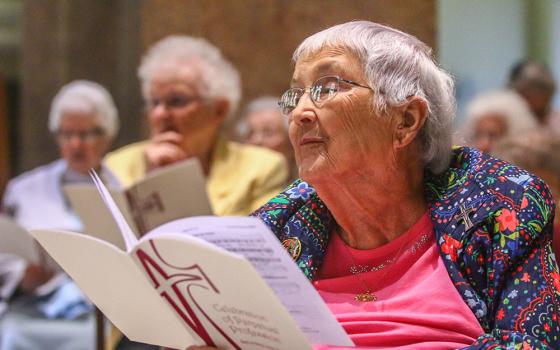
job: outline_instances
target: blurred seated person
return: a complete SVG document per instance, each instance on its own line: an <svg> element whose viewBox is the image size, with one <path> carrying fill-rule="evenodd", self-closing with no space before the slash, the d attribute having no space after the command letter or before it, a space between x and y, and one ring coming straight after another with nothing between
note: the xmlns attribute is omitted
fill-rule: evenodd
<svg viewBox="0 0 560 350"><path fill-rule="evenodd" d="M0 255L0 319L8 308L8 301L20 283L26 268L26 261L22 257L12 254L4 253ZM0 335L0 343L1 341L1 333Z"/></svg>
<svg viewBox="0 0 560 350"><path fill-rule="evenodd" d="M463 135L467 144L484 152L491 154L496 143L503 138L511 137L536 129L538 124L532 115L530 110L526 102L514 92L509 90L503 90L485 93L476 97L468 104L467 108L466 117L462 129Z"/></svg>
<svg viewBox="0 0 560 350"><path fill-rule="evenodd" d="M552 133L550 130L540 129L535 131L518 135L501 140L496 146L494 154L497 157L523 168L540 177L544 180L550 189L557 203L554 224L554 229L553 246L557 261L560 256L560 206L558 206L560 199L560 138Z"/></svg>
<svg viewBox="0 0 560 350"><path fill-rule="evenodd" d="M94 82L79 80L62 87L53 100L49 116L48 127L57 143L60 159L22 174L9 182L2 203L3 211L13 218L17 223L27 229L42 228L52 228L79 231L83 229L78 217L71 207L63 192L63 186L67 184L91 182L88 171L95 168L107 183L118 185L118 181L100 161L111 145L119 125L117 111L112 98L106 89ZM95 340L95 324L91 306L73 282L64 274L49 266L27 263L19 285L19 297L14 298L1 321L0 350L20 349L93 349Z"/></svg>
<svg viewBox="0 0 560 350"><path fill-rule="evenodd" d="M281 97L281 106L290 123L289 131L301 179L255 213L280 239L359 349L560 349L560 275L551 250L553 199L543 181L514 166L467 147L452 149L451 132L455 111L454 82L435 62L430 48L413 36L372 22L358 21L335 26L306 38L293 54L295 66L290 88ZM315 349L349 349L315 344Z"/></svg>
<svg viewBox="0 0 560 350"><path fill-rule="evenodd" d="M513 66L510 72L508 86L525 99L531 110L539 125L547 127L556 135L560 135L560 111L552 109L552 104L554 95L556 91L556 83L550 69L545 65L533 60L524 60Z"/></svg>
<svg viewBox="0 0 560 350"><path fill-rule="evenodd" d="M244 110L238 124L237 130L239 138L245 143L263 147L276 151L284 155L288 162L290 170L289 183L297 178L297 170L295 162L293 149L290 143L288 133L288 120L281 114L279 110L277 97L264 96L251 101Z"/></svg>
<svg viewBox="0 0 560 350"><path fill-rule="evenodd" d="M207 178L207 192L215 215L247 215L280 191L287 178L287 165L282 156L269 150L228 141L221 134L221 125L235 113L241 94L240 78L238 72L222 55L218 49L203 39L184 36L170 36L154 44L143 57L138 72L146 107L151 139L130 145L109 154L105 162L125 186L140 179L149 171L193 157L199 161Z"/></svg>

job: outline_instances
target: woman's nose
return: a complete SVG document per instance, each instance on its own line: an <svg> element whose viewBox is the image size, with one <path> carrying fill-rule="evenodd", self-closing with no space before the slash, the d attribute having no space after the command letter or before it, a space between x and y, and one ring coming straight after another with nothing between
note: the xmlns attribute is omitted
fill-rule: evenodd
<svg viewBox="0 0 560 350"><path fill-rule="evenodd" d="M249 139L249 143L256 145L260 145L262 144L264 139L263 134L262 132L258 131L253 131L250 136Z"/></svg>
<svg viewBox="0 0 560 350"><path fill-rule="evenodd" d="M305 93L300 99L296 107L292 112L290 117L292 121L297 124L301 124L308 123L316 121L317 117L316 112L316 107L310 97L309 93Z"/></svg>
<svg viewBox="0 0 560 350"><path fill-rule="evenodd" d="M167 119L170 115L169 109L167 108L165 104L161 103L159 103L150 110L150 116L155 119Z"/></svg>
<svg viewBox="0 0 560 350"><path fill-rule="evenodd" d="M74 134L68 139L67 143L70 148L75 149L81 147L84 143L83 137L79 134Z"/></svg>

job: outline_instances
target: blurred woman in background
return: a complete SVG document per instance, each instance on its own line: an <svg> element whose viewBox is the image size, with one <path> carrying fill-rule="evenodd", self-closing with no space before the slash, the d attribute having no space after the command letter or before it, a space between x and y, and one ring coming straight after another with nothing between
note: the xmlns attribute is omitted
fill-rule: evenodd
<svg viewBox="0 0 560 350"><path fill-rule="evenodd" d="M52 163L36 168L13 179L8 183L2 203L3 211L26 229L63 229L73 231L83 231L82 226L78 217L71 207L63 192L63 185L91 182L88 171L95 168L107 184L118 185L118 181L100 161L108 150L118 130L119 124L116 106L108 91L97 83L79 80L62 87L53 100L49 116L48 126L58 146L60 158ZM20 265L21 279L17 293L0 323L0 350L24 349L28 350L51 349L64 350L93 349L95 345L95 324L91 306L77 287L64 273L54 270L49 266L26 262Z"/></svg>
<svg viewBox="0 0 560 350"><path fill-rule="evenodd" d="M468 145L478 149L486 153L492 153L494 147L497 142L503 138L513 136L536 129L538 125L527 104L519 95L512 91L506 90L486 93L478 96L468 105L466 117L462 130L463 137Z"/></svg>

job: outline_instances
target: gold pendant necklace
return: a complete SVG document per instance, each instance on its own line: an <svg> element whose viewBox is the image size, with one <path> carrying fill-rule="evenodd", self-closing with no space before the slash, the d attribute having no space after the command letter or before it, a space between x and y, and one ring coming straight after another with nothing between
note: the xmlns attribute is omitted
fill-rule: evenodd
<svg viewBox="0 0 560 350"><path fill-rule="evenodd" d="M372 302L377 300L377 298L370 290L366 290L365 293L360 293L356 294L354 298L356 301L363 302Z"/></svg>

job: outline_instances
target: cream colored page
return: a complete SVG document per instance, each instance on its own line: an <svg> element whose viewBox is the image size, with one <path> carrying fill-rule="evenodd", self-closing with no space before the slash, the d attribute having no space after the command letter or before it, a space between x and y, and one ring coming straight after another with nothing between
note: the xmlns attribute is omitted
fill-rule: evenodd
<svg viewBox="0 0 560 350"><path fill-rule="evenodd" d="M16 255L23 258L27 261L32 262L39 263L40 259L40 252L33 239L25 229L8 217L0 216L0 254L9 254Z"/></svg>
<svg viewBox="0 0 560 350"><path fill-rule="evenodd" d="M267 284L267 289L274 292L276 302L281 302L307 337L311 343L345 346L353 346L352 342L340 324L332 314L318 293L270 230L259 219L247 217L196 217L187 219L177 220L161 226L144 236L142 240L161 235L167 232L175 232L185 235L189 235L206 241L216 246L244 257L251 263L263 282ZM251 287L245 286L245 278L228 265L221 266L223 273L238 279L238 286L240 293L244 293L250 298L256 298L255 292Z"/></svg>
<svg viewBox="0 0 560 350"><path fill-rule="evenodd" d="M183 162L165 167L151 172L143 179L128 189L127 194L132 216L137 224L138 231L141 235L156 227L172 220L186 217L213 214L206 191L206 182L200 166L197 160L192 159Z"/></svg>
<svg viewBox="0 0 560 350"><path fill-rule="evenodd" d="M44 230L34 230L30 232L66 272L70 275L80 288L97 307L130 339L141 342L173 348L184 348L184 344L195 344L194 340L167 303L163 301L129 256L112 245L90 236L71 232Z"/></svg>
<svg viewBox="0 0 560 350"><path fill-rule="evenodd" d="M92 236L108 242L125 251L124 242L116 221L113 218L109 210L103 201L96 187L92 184L73 184L64 186L64 191L72 206L80 218L84 226L85 233ZM110 191L112 197L134 231L136 231L135 227L128 209L125 196L120 190L114 189Z"/></svg>
<svg viewBox="0 0 560 350"><path fill-rule="evenodd" d="M135 259L150 277L154 287L164 300L172 306L183 321L184 325L189 328L209 345L217 346L221 349L270 350L296 349L300 350L311 349L311 345L285 308L247 260L237 254L233 254L199 239L185 235L161 233L152 240L143 238L135 250Z"/></svg>

